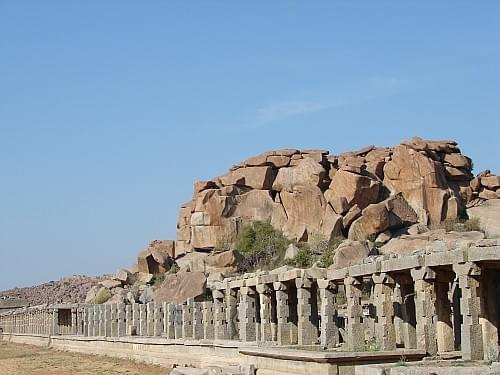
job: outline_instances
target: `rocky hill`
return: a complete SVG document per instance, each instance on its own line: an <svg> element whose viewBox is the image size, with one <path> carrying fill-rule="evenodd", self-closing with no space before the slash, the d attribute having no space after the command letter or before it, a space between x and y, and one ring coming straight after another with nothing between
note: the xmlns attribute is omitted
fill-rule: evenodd
<svg viewBox="0 0 500 375"><path fill-rule="evenodd" d="M382 232L392 231L418 223L426 226L453 221L466 216L466 207L480 204L484 200L500 198L500 177L490 175L488 170L475 179L472 173L472 162L470 158L462 155L456 141L432 141L414 138L391 148L368 146L357 151L334 155L325 150L301 150L289 149L266 152L237 164L226 174L208 181L199 181L194 184L193 199L181 207L178 221L175 248L176 255L213 249L220 243L234 243L235 237L244 224L257 220L270 222L272 226L282 231L290 240L305 241L317 234L330 238L343 237L353 240L373 239Z"/></svg>
<svg viewBox="0 0 500 375"><path fill-rule="evenodd" d="M87 293L89 289L100 281L106 278L105 276L99 277L92 277L77 275L63 278L57 281L52 281L31 287L15 288L0 292L0 298L6 297L13 298L19 298L28 301L30 305L37 305L49 303L73 303L84 302Z"/></svg>

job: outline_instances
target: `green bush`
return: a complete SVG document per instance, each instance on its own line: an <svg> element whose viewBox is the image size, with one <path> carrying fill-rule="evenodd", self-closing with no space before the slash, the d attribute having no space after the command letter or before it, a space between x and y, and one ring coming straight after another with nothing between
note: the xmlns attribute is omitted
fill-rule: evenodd
<svg viewBox="0 0 500 375"><path fill-rule="evenodd" d="M319 259L321 268L322 267L327 268L333 264L335 252L339 245L342 243L343 239L342 237L334 237L328 242L328 246L323 251Z"/></svg>
<svg viewBox="0 0 500 375"><path fill-rule="evenodd" d="M104 303L109 300L112 296L111 292L109 289L102 287L97 293L95 298L94 300L95 304L100 304Z"/></svg>
<svg viewBox="0 0 500 375"><path fill-rule="evenodd" d="M285 264L292 266L292 267L303 268L307 268L312 266L314 262L314 257L310 250L306 247L302 247L304 248L300 248L296 256L292 259L288 259Z"/></svg>
<svg viewBox="0 0 500 375"><path fill-rule="evenodd" d="M244 225L236 239L236 249L246 256L248 264L246 268L249 270L256 267L263 268L272 268L281 265L286 249L290 242L280 231L273 228L269 222L255 221L250 224Z"/></svg>

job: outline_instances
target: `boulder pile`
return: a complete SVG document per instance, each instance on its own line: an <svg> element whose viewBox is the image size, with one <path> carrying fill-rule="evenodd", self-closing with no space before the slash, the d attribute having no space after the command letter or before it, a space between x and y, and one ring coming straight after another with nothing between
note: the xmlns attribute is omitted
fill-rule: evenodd
<svg viewBox="0 0 500 375"><path fill-rule="evenodd" d="M356 151L332 156L327 150L303 150L289 149L266 152L246 160L232 167L225 175L216 177L209 181L199 181L194 184L193 199L180 207L175 246L176 256L198 251L207 251L218 247L222 244L234 244L234 240L243 225L255 221L268 221L292 240L307 241L316 234L327 238L342 237L354 240L374 239L383 232L392 231L418 223L427 226L455 220L464 216L469 205L478 205L485 200L499 198L500 177L484 172L474 179L471 159L461 154L456 141L432 141L414 138L393 148L369 146Z"/></svg>

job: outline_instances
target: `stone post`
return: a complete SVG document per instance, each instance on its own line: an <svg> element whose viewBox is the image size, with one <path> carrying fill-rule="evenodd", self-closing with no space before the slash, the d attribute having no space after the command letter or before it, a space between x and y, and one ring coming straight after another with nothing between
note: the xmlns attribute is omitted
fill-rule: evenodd
<svg viewBox="0 0 500 375"><path fill-rule="evenodd" d="M256 341L256 317L255 290L249 287L241 287L240 291L239 318L239 332L240 340L245 342L249 342Z"/></svg>
<svg viewBox="0 0 500 375"><path fill-rule="evenodd" d="M483 270L481 284L481 315L479 320L482 327L483 337L483 343L485 360L495 360L495 357L498 357L498 349L499 321L500 315L498 309L500 305L498 300L499 296L498 292L499 278L498 272L495 268L488 270Z"/></svg>
<svg viewBox="0 0 500 375"><path fill-rule="evenodd" d="M153 335L156 336L161 336L164 331L163 332L164 324L163 320L164 318L163 309L163 305L159 303L154 302L154 326Z"/></svg>
<svg viewBox="0 0 500 375"><path fill-rule="evenodd" d="M332 281L323 279L317 279L320 294L321 310L320 312L321 316L321 326L320 343L323 348L334 348L339 342L339 330L337 322L337 309L335 295L339 289Z"/></svg>
<svg viewBox="0 0 500 375"><path fill-rule="evenodd" d="M87 327L87 336L94 336L95 331L94 324L94 306L90 306L86 308L87 314L86 313Z"/></svg>
<svg viewBox="0 0 500 375"><path fill-rule="evenodd" d="M133 318L132 317L132 305L125 305L125 335L132 335Z"/></svg>
<svg viewBox="0 0 500 375"><path fill-rule="evenodd" d="M127 319L127 312L126 307L130 308L130 306L126 306L126 305L122 303L118 303L120 304L117 304L117 330L116 334L118 337L122 337L126 335Z"/></svg>
<svg viewBox="0 0 500 375"><path fill-rule="evenodd" d="M437 330L436 323L437 319L436 308L436 294L435 287L436 273L428 267L419 267L411 270L411 275L415 284L415 299L416 321L416 328L417 348L426 350L427 353L432 356L437 354L437 341L436 334Z"/></svg>
<svg viewBox="0 0 500 375"><path fill-rule="evenodd" d="M224 300L224 293L219 290L212 290L213 299L214 319L214 338L217 340L223 340L227 338L226 319L226 314Z"/></svg>
<svg viewBox="0 0 500 375"><path fill-rule="evenodd" d="M393 278L388 273L380 273L378 274L373 274L372 279L374 283L374 304L376 309L377 321L375 324L375 336L381 350L392 350L396 349L396 345L395 328L393 320L394 319L393 296L393 290L395 282Z"/></svg>
<svg viewBox="0 0 500 375"><path fill-rule="evenodd" d="M179 339L183 337L183 307L180 303L179 304L175 305L174 331L175 329L175 339Z"/></svg>
<svg viewBox="0 0 500 375"><path fill-rule="evenodd" d="M438 352L446 352L454 350L454 335L452 322L451 318L452 314L452 305L450 299L450 282L453 281L453 277L449 278L444 272L439 272L437 275L437 279L435 284L436 298L436 312L437 316L436 331L437 344Z"/></svg>
<svg viewBox="0 0 500 375"><path fill-rule="evenodd" d="M203 302L199 302L195 300L195 301L192 302L192 310L193 310L192 314L193 318L192 323L192 337L195 339L203 339L204 337L203 314Z"/></svg>
<svg viewBox="0 0 500 375"><path fill-rule="evenodd" d="M266 284L259 284L256 286L256 290L258 293L260 301L260 312L261 322L260 326L261 332L260 337L260 341L264 342L268 341L268 342L272 341L273 337L272 336L271 321L272 315L271 317L272 290L270 286Z"/></svg>
<svg viewBox="0 0 500 375"><path fill-rule="evenodd" d="M203 339L214 339L214 305L212 301L205 301L202 303L203 323Z"/></svg>
<svg viewBox="0 0 500 375"><path fill-rule="evenodd" d="M274 282L273 286L276 292L277 326L277 339L278 345L289 345L292 343L291 336L291 324L289 321L289 315L290 313L288 304L288 300L287 285L281 282Z"/></svg>
<svg viewBox="0 0 500 375"><path fill-rule="evenodd" d="M318 338L317 335L317 329L314 322L317 318L317 311L314 315L312 308L313 308L312 293L311 289L312 285L312 281L310 279L302 278L296 278L295 282L297 289L297 297L298 305L297 303L298 323L298 345L311 345L316 343Z"/></svg>
<svg viewBox="0 0 500 375"><path fill-rule="evenodd" d="M52 324L51 335L58 335L59 333L59 326L58 322L59 318L59 313L58 309L54 308L52 312Z"/></svg>
<svg viewBox="0 0 500 375"><path fill-rule="evenodd" d="M193 336L193 309L194 301L191 297L187 302L182 305L182 336L185 338L192 338Z"/></svg>
<svg viewBox="0 0 500 375"><path fill-rule="evenodd" d="M364 328L361 322L363 312L361 302L362 288L361 290L362 285L361 281L356 278L348 277L344 280L347 304L347 324L346 328L347 344L348 349L355 351L364 350L365 339Z"/></svg>
<svg viewBox="0 0 500 375"><path fill-rule="evenodd" d="M150 302L146 304L147 317L146 330L146 334L142 334L145 335L150 336L154 336L154 329L155 321L154 323L155 315L154 316L155 308L155 304L154 302Z"/></svg>
<svg viewBox="0 0 500 375"><path fill-rule="evenodd" d="M129 329L130 335L140 335L140 317L139 304L135 303L134 302L131 306L132 310L132 319L131 324Z"/></svg>
<svg viewBox="0 0 500 375"><path fill-rule="evenodd" d="M147 336L147 314L146 305L142 304L138 304L139 314L138 330L137 334L140 336Z"/></svg>
<svg viewBox="0 0 500 375"><path fill-rule="evenodd" d="M225 292L226 314L226 325L227 323L226 331L227 339L232 340L237 340L239 338L235 320L237 316L237 290L228 288Z"/></svg>
<svg viewBox="0 0 500 375"><path fill-rule="evenodd" d="M460 306L462 316L461 339L461 344L462 358L465 360L483 360L484 354L482 328L479 321L481 315L480 286L480 279L481 271L480 267L473 263L468 262L463 264L454 264L453 269L458 279L461 292Z"/></svg>
<svg viewBox="0 0 500 375"><path fill-rule="evenodd" d="M173 304L164 302L164 331L168 339L175 339L175 305Z"/></svg>
<svg viewBox="0 0 500 375"><path fill-rule="evenodd" d="M75 335L78 333L77 310L76 308L72 308L71 311L71 332L74 336Z"/></svg>
<svg viewBox="0 0 500 375"><path fill-rule="evenodd" d="M98 306L98 317L99 321L98 322L99 332L99 336L106 336L106 322L107 324L105 313L105 305L101 305L103 304L99 305Z"/></svg>
<svg viewBox="0 0 500 375"><path fill-rule="evenodd" d="M118 336L118 327L117 308L117 304L111 304L110 307L110 327L109 336L114 337Z"/></svg>

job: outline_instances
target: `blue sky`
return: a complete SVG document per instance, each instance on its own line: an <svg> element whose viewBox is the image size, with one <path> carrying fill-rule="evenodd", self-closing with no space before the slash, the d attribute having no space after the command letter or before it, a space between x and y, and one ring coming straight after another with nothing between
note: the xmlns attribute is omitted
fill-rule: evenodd
<svg viewBox="0 0 500 375"><path fill-rule="evenodd" d="M488 168L500 173L499 143L500 135L500 1L346 2L238 1L0 1L0 289L33 284L75 274L101 274L132 263L137 253L152 239L174 238L179 204L190 199L193 181L222 174L234 163L265 150L284 147L325 148L338 153L371 144L390 146L415 135L430 138L458 140L464 153L474 158L475 172Z"/></svg>

